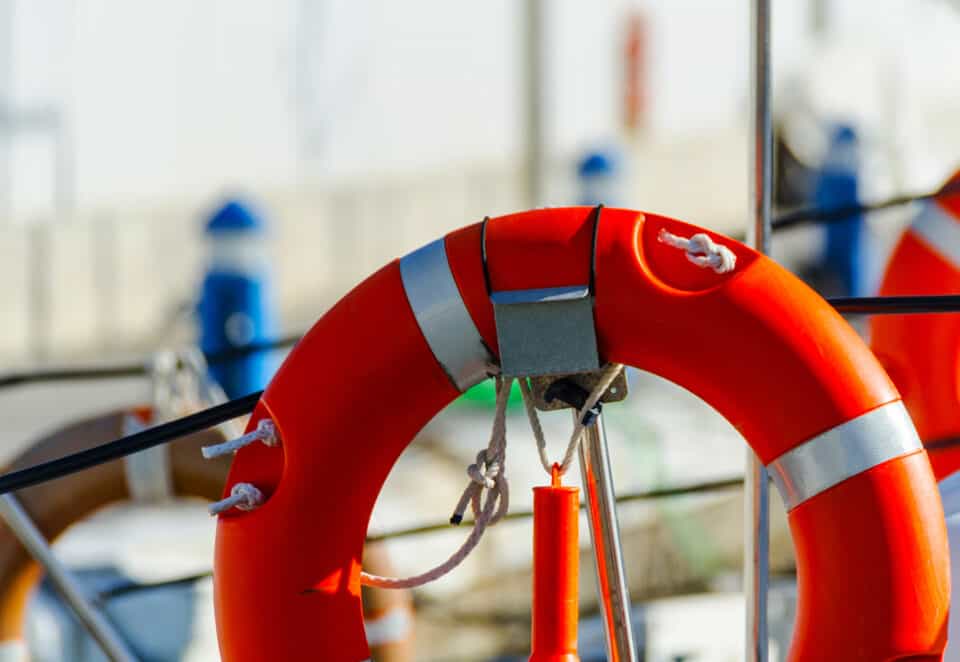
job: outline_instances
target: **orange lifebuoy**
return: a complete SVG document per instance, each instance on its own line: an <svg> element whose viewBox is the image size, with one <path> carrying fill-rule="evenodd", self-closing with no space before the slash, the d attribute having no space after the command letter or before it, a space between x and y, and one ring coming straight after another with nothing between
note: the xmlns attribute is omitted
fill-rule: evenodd
<svg viewBox="0 0 960 662"><path fill-rule="evenodd" d="M929 456L938 481L960 469L960 444L937 445L960 436L960 316L953 314L928 314L923 315L882 315L871 320L871 346L900 391L923 442L928 445ZM901 237L893 250L881 283L880 294L892 295L960 294L960 192L923 203L922 209ZM959 171L949 180L948 185L960 184Z"/></svg>
<svg viewBox="0 0 960 662"><path fill-rule="evenodd" d="M417 431L465 388L483 379L499 354L491 293L590 284L599 357L654 372L693 391L731 421L770 469L787 506L797 555L799 603L791 660L939 660L945 644L949 589L949 563L942 511L930 465L895 388L863 342L829 305L785 270L741 244L676 220L633 211L560 208L514 214L461 229L377 271L330 310L297 345L268 387L250 422L270 417L282 440L278 446L252 445L238 452L226 486L253 483L266 498L258 508L220 515L215 556L215 602L221 651L227 662L306 659L353 662L369 658L362 622L359 579L361 552L371 509L389 470ZM661 230L680 238L698 234L728 247L737 265L723 275L692 263L694 256L661 241Z"/></svg>

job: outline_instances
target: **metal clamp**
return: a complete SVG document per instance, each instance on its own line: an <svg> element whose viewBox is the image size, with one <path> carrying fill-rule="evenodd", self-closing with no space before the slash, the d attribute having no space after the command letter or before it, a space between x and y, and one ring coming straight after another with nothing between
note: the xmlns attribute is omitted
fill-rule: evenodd
<svg viewBox="0 0 960 662"><path fill-rule="evenodd" d="M588 284L537 289L492 291L486 257L486 220L482 228L483 262L484 274L494 311L502 374L515 377L564 375L597 371L600 365L593 311L596 241L602 205L595 208L593 218L594 225L590 259L590 275Z"/></svg>

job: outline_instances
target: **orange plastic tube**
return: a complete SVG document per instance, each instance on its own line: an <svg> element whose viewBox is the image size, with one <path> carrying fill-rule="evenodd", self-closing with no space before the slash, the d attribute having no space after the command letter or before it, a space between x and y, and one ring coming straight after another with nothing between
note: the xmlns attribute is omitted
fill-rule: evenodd
<svg viewBox="0 0 960 662"><path fill-rule="evenodd" d="M532 651L529 662L579 662L577 651L578 602L578 569L579 555L578 534L579 488L561 486L555 469L552 485L534 488L533 606L532 615Z"/></svg>

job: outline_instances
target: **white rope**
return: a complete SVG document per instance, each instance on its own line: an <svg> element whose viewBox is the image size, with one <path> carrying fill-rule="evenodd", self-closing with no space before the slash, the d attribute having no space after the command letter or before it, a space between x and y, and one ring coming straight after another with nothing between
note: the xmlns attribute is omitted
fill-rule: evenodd
<svg viewBox="0 0 960 662"><path fill-rule="evenodd" d="M710 268L718 274L722 274L732 271L736 264L736 255L727 247L716 243L707 233L697 233L688 239L671 233L662 228L657 236L659 241L673 247L684 250L689 261L701 268Z"/></svg>
<svg viewBox="0 0 960 662"><path fill-rule="evenodd" d="M465 541L446 561L421 574L405 578L393 578L361 572L360 584L379 588L392 589L414 588L439 579L460 565L477 545L486 529L494 525L507 513L509 505L509 486L505 474L506 430L506 414L513 378L496 376L496 406L489 444L476 455L476 462L466 468L470 481L460 497L450 521L459 525L468 506L472 509L474 519L473 528ZM568 470L581 439L585 420L623 368L623 364L609 364L597 384L588 396L579 412L559 470L561 475ZM527 414L536 439L541 462L548 473L552 473L552 466L547 457L545 436L530 396L529 386L524 378L520 383Z"/></svg>
<svg viewBox="0 0 960 662"><path fill-rule="evenodd" d="M559 472L562 476L567 472L582 438L583 431L586 427L583 422L597 404L623 368L623 364L613 363L607 366L600 379L585 401L583 406L578 412L575 423L562 460L559 464ZM542 466L547 473L551 475L553 465L547 456L545 436L535 407L529 385L526 379L521 379L519 383L526 411L536 442L538 452Z"/></svg>
<svg viewBox="0 0 960 662"><path fill-rule="evenodd" d="M256 429L240 437L213 445L202 447L201 452L205 460L232 453L257 441L261 441L268 446L275 446L279 441L275 424L270 419L261 419L258 424Z"/></svg>
<svg viewBox="0 0 960 662"><path fill-rule="evenodd" d="M262 492L252 484L241 482L234 485L229 496L222 500L209 505L208 510L211 515L215 516L235 507L240 510L247 511L253 510L263 503L264 498Z"/></svg>
<svg viewBox="0 0 960 662"><path fill-rule="evenodd" d="M451 524L460 523L468 504L472 510L474 519L473 529L463 544L444 562L434 568L416 576L404 578L392 578L361 572L361 584L381 588L399 589L417 587L440 578L461 564L477 545L487 527L495 524L506 514L509 504L509 488L505 475L506 423L506 411L513 378L496 377L497 398L493 425L488 446L477 454L476 462L466 469L470 481L460 498L451 518Z"/></svg>

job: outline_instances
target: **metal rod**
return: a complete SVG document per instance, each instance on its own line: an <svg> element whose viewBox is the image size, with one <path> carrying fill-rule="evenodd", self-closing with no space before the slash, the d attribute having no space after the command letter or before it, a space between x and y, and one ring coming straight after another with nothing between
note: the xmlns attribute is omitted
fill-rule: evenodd
<svg viewBox="0 0 960 662"><path fill-rule="evenodd" d="M74 614L100 646L104 654L113 662L136 662L136 657L110 623L88 601L76 580L66 567L57 559L44 537L13 494L5 494L0 499L0 514L21 543L42 567L56 590Z"/></svg>
<svg viewBox="0 0 960 662"><path fill-rule="evenodd" d="M523 122L525 158L524 185L527 205L531 208L544 204L543 194L544 178L544 101L544 48L543 39L545 3L541 0L523 0L524 22L523 46L524 98Z"/></svg>
<svg viewBox="0 0 960 662"><path fill-rule="evenodd" d="M35 361L40 362L46 359L51 348L50 333L52 327L51 280L51 255L52 229L45 219L35 219L28 235L29 246L28 269L28 290L29 348Z"/></svg>
<svg viewBox="0 0 960 662"><path fill-rule="evenodd" d="M598 586L598 597L604 622L608 662L637 662L637 650L631 622L631 603L627 586L609 455L602 417L598 416L594 424L585 429L579 450L579 454L587 516L593 547Z"/></svg>
<svg viewBox="0 0 960 662"><path fill-rule="evenodd" d="M761 253L769 253L771 230L772 141L770 37L770 0L751 0L751 19L752 133L753 137L750 153L749 194L751 218L748 234L751 244ZM745 477L744 593L746 598L746 647L745 661L750 662L767 662L769 653L767 604L769 577L769 488L766 468L753 451L749 449Z"/></svg>

